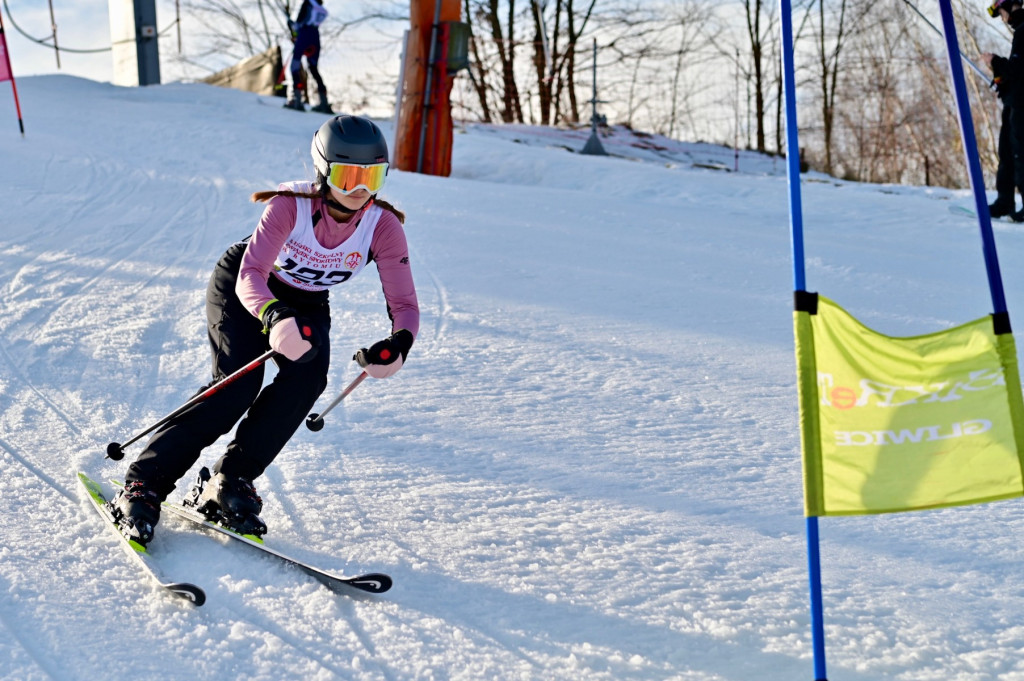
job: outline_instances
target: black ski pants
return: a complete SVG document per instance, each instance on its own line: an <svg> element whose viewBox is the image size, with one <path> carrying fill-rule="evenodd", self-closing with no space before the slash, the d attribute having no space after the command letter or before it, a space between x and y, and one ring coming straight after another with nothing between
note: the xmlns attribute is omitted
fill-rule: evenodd
<svg viewBox="0 0 1024 681"><path fill-rule="evenodd" d="M125 481L142 481L164 498L174 489L175 484L198 460L203 450L239 423L233 439L213 468L214 472L253 480L261 475L300 426L326 387L330 356L329 340L330 312L326 292L306 292L289 287L271 276L269 282L273 295L310 321L320 341L318 351L312 360L299 364L279 355L274 358L278 371L272 382L263 387L264 367L259 367L188 410L155 432L145 449L129 467ZM214 381L200 389L197 394L250 362L269 349L269 341L261 322L243 307L234 289L246 243L241 242L232 246L218 262L210 278L206 298L207 326L212 353Z"/></svg>
<svg viewBox="0 0 1024 681"><path fill-rule="evenodd" d="M1001 125L998 143L998 163L996 175L997 202L1011 209L1015 209L1015 190L1020 192L1024 198L1024 106L1003 105Z"/></svg>

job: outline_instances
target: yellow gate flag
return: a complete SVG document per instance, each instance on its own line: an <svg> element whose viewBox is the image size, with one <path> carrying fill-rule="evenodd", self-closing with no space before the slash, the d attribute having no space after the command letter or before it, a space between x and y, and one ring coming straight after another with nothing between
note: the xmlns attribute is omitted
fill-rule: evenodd
<svg viewBox="0 0 1024 681"><path fill-rule="evenodd" d="M824 296L799 292L810 304L800 304L794 314L804 475L805 509L806 516L874 514L973 504L1024 495L1024 410L1013 335L994 331L993 315L935 334L903 338L887 337L866 327Z"/></svg>

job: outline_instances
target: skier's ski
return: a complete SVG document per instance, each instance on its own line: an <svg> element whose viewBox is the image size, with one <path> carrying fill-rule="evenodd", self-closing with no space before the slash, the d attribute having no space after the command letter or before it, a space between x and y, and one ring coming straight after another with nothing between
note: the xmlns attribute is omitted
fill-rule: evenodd
<svg viewBox="0 0 1024 681"><path fill-rule="evenodd" d="M228 528L208 520L201 514L179 504L164 501L162 507L183 519L199 524L205 529L225 535L262 551L296 567L337 593L345 593L349 588L376 594L388 591L393 583L390 576L380 573L371 573L355 576L346 576L334 574L308 564L298 559L280 552L266 545L260 537L237 533ZM117 485L122 485L117 481L111 481Z"/></svg>
<svg viewBox="0 0 1024 681"><path fill-rule="evenodd" d="M380 573L372 573L356 576L345 576L333 574L282 553L266 545L259 537L237 533L223 526L208 520L202 515L179 504L165 502L163 506L178 516L203 526L204 528L230 537L278 558L296 567L319 581L334 591L344 593L344 588L352 588L372 593L383 593L392 587L392 579L388 575Z"/></svg>
<svg viewBox="0 0 1024 681"><path fill-rule="evenodd" d="M976 211L970 208L963 206L954 204L947 207L951 213L958 215L967 216L976 219L978 218ZM1005 216L997 218L990 218L994 222L1003 222L1013 224L1021 224L1014 221L1008 216Z"/></svg>
<svg viewBox="0 0 1024 681"><path fill-rule="evenodd" d="M79 471L78 477L93 506L102 517L107 525L116 535L120 539L120 543L125 550L154 582L164 589L175 595L186 599L195 605L200 606L204 604L206 599L205 592L199 587L191 583L173 582L166 580L157 566L153 561L146 547L134 541L130 540L122 534L109 509L102 488L84 473Z"/></svg>
<svg viewBox="0 0 1024 681"><path fill-rule="evenodd" d="M281 98L276 96L270 97L259 96L256 100L259 104L269 106L275 106ZM306 109L304 103L300 109L288 105L288 100L285 100L285 103L280 107L283 109L301 112L306 112L313 111L313 109ZM268 99L271 101L266 101Z"/></svg>

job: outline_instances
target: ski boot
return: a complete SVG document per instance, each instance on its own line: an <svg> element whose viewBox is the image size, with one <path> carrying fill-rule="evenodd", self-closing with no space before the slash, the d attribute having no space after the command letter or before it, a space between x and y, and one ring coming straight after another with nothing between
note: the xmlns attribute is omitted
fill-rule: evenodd
<svg viewBox="0 0 1024 681"><path fill-rule="evenodd" d="M311 111L332 115L334 112L331 107L328 98L326 88L322 81L317 74L314 74L318 83L318 97L319 103L311 108Z"/></svg>
<svg viewBox="0 0 1024 681"><path fill-rule="evenodd" d="M126 484L107 505L122 534L127 538L144 546L152 539L155 527L159 520L161 499L155 491L146 487L143 482L133 481Z"/></svg>
<svg viewBox="0 0 1024 681"><path fill-rule="evenodd" d="M997 199L996 201L989 205L990 217L994 218L998 218L1010 216L1011 218L1015 212L1015 205L1013 200L1006 201L1002 199Z"/></svg>
<svg viewBox="0 0 1024 681"><path fill-rule="evenodd" d="M302 91L297 88L293 90L291 97L288 99L282 107L305 112L306 110L302 100Z"/></svg>
<svg viewBox="0 0 1024 681"><path fill-rule="evenodd" d="M331 107L331 103L327 98L327 88L322 87L319 91L319 97L321 101L308 111L319 113L317 114L334 114L334 110Z"/></svg>
<svg viewBox="0 0 1024 681"><path fill-rule="evenodd" d="M212 476L208 468L204 467L199 472L198 479L189 491L183 501L183 505L196 511L210 521L221 525L239 534L261 537L267 532L266 524L258 515L262 508L262 500L257 493L251 481L238 477L228 477L221 473Z"/></svg>

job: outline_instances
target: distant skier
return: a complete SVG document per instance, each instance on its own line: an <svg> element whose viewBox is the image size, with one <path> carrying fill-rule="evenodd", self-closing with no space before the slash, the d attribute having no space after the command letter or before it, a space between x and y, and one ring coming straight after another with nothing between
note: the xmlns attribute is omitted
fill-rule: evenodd
<svg viewBox="0 0 1024 681"><path fill-rule="evenodd" d="M272 382L263 388L263 367L244 375L157 430L125 475L126 485L112 502L115 517L126 536L145 545L160 517L160 505L207 448L239 422L233 439L214 466L212 479L198 482L193 500L198 511L242 533L263 534L262 501L252 483L265 471L299 427L326 386L330 357L330 289L343 286L373 259L381 282L393 332L386 338L358 351L354 357L371 378L390 377L402 367L419 328L419 310L403 226L404 214L376 196L383 187L388 168L387 142L378 126L364 117L341 115L328 120L313 136L311 152L316 174L316 182L287 182L276 190L254 193L253 200L268 203L252 235L232 245L217 262L206 291L207 330L212 352L214 381L224 378L273 348L278 371Z"/></svg>
<svg viewBox="0 0 1024 681"><path fill-rule="evenodd" d="M293 86L291 99L284 105L288 108L305 111L300 86L303 82L301 74L302 66L301 59L305 57L311 75L317 83L319 103L311 110L329 114L333 112L328 101L326 88L318 69L318 62L321 50L319 27L328 16L328 12L323 6L321 0L304 0L295 21L288 20L293 42L293 50L290 68Z"/></svg>
<svg viewBox="0 0 1024 681"><path fill-rule="evenodd" d="M1001 18L1014 33L1009 58L988 53L982 54L981 59L992 71L998 94L1003 103L1000 134L998 144L998 163L996 177L997 200L989 206L991 217L1009 216L1014 222L1024 222L1024 209L1017 211L1015 193L1019 190L1024 198L1024 31L1017 30L1024 22L1024 10L1019 0L995 0L988 9L989 16Z"/></svg>

